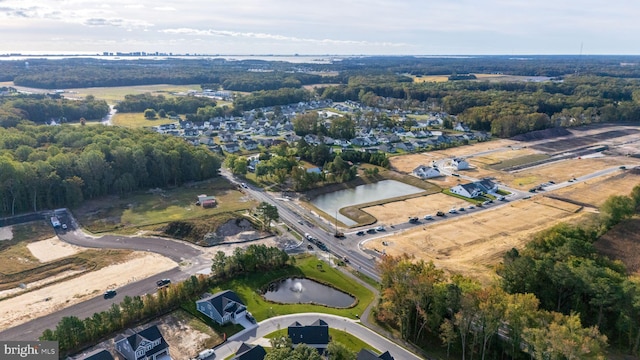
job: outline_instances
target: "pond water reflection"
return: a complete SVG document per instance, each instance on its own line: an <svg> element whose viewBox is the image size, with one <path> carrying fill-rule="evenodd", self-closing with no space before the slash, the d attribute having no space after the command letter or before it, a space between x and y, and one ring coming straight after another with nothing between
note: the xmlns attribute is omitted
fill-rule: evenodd
<svg viewBox="0 0 640 360"><path fill-rule="evenodd" d="M281 303L311 303L320 304L333 307L349 307L355 302L355 298L348 294L309 279L299 278L289 278L277 282L271 283L263 296L268 300Z"/></svg>

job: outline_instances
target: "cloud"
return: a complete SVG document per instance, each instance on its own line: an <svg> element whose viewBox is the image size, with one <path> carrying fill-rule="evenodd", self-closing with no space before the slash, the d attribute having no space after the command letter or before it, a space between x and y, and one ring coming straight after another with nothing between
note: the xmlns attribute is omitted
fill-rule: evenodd
<svg viewBox="0 0 640 360"><path fill-rule="evenodd" d="M163 6L165 7L155 7L152 9L159 11L176 11L176 9L172 7L168 6Z"/></svg>
<svg viewBox="0 0 640 360"><path fill-rule="evenodd" d="M376 42L356 40L319 39L294 37L276 34L249 32L241 32L225 30L182 28L175 28L173 29L167 29L159 30L160 33L183 35L204 36L225 37L242 38L264 40L273 40L287 42L299 42L323 44L348 45L363 45L386 46L407 46L408 44L403 43L381 42Z"/></svg>

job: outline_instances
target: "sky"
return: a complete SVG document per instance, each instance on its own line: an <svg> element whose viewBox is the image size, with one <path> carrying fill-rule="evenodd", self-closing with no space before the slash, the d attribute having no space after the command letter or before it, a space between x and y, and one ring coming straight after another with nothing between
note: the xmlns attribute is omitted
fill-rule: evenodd
<svg viewBox="0 0 640 360"><path fill-rule="evenodd" d="M135 51L192 54L248 55L254 54L299 55L410 55L619 54L640 55L640 19L640 0L332 0L173 0L0 0L0 54L16 53L29 54L89 54L107 52L131 52Z"/></svg>

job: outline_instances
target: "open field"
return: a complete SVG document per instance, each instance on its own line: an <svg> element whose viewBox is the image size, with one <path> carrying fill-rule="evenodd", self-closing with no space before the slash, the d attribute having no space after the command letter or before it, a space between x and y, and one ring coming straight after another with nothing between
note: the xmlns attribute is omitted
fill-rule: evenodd
<svg viewBox="0 0 640 360"><path fill-rule="evenodd" d="M597 207L603 204L610 196L617 195L628 195L635 186L640 185L640 174L632 171L626 171L616 172L614 175L595 179L592 181L584 182L552 192L553 196L572 201L586 204Z"/></svg>
<svg viewBox="0 0 640 360"><path fill-rule="evenodd" d="M143 113L121 113L117 112L112 118L112 122L114 125L126 127L131 128L137 128L157 126L160 125L174 123L177 121L169 118L161 118L157 117L151 120L145 118Z"/></svg>
<svg viewBox="0 0 640 360"><path fill-rule="evenodd" d="M241 211L255 207L257 202L247 197L227 181L221 178L217 178L212 180L183 186L179 188L166 190L158 189L134 194L124 198L113 196L85 202L82 206L74 211L80 223L93 232L100 232L117 230L121 231L130 228L134 230L142 226L158 224L178 220L192 219L229 212ZM198 194L216 195L218 207L206 209L194 204Z"/></svg>
<svg viewBox="0 0 640 360"><path fill-rule="evenodd" d="M455 220L437 223L429 226L416 228L393 236L376 239L366 243L365 248L383 250L389 255L413 254L416 258L432 261L439 267L451 273L463 274L487 282L491 281L495 275L492 267L501 261L504 252L514 247L520 248L531 239L532 235L561 221L566 221L583 216L579 206L556 200L536 196L531 199L509 203L498 208L456 218ZM389 246L383 246L382 241L386 242Z"/></svg>
<svg viewBox="0 0 640 360"><path fill-rule="evenodd" d="M513 147L498 151L497 151L478 156L474 156L466 160L485 165L490 166L494 166L501 163L524 157L530 155L535 154L539 154L539 152L535 150L528 148Z"/></svg>
<svg viewBox="0 0 640 360"><path fill-rule="evenodd" d="M440 150L427 153L429 155L434 157L434 160L445 158L464 157L472 155L480 152L484 152L512 146L513 148L517 148L523 144L516 141L505 139L499 139L497 140L485 141L463 146Z"/></svg>
<svg viewBox="0 0 640 360"><path fill-rule="evenodd" d="M467 207L470 203L460 199L440 193L430 195L417 197L402 201L398 201L370 207L363 208L362 210L372 215L380 222L387 224L397 224L407 222L410 216L416 216L421 218L428 214L435 215L438 210L445 212L452 208Z"/></svg>
<svg viewBox="0 0 640 360"><path fill-rule="evenodd" d="M630 273L640 276L640 218L635 218L624 221L617 225L602 236L594 243L595 248L602 254L607 256L613 260L620 260L626 267Z"/></svg>
<svg viewBox="0 0 640 360"><path fill-rule="evenodd" d="M125 262L108 266L96 271L85 274L64 282L55 284L4 300L0 300L0 313L4 314L0 320L0 329L2 330L28 321L102 294L105 290L119 287L126 284L170 269L178 265L174 262L159 255L137 252L130 254Z"/></svg>
<svg viewBox="0 0 640 360"><path fill-rule="evenodd" d="M396 156L389 157L390 166L393 170L405 173L410 173L416 168L420 165L424 165L431 166L432 162L434 158L423 153L417 153L415 154L411 154Z"/></svg>
<svg viewBox="0 0 640 360"><path fill-rule="evenodd" d="M415 76L409 76L412 77L414 82L418 83L429 82L447 82L448 80L449 75L423 75L419 77Z"/></svg>
<svg viewBox="0 0 640 360"><path fill-rule="evenodd" d="M110 87L77 88L71 89L67 89L63 97L81 99L89 95L93 95L95 98L105 100L110 104L114 104L124 99L126 95L136 95L148 93L155 95L162 95L166 97L170 97L175 93L186 92L190 90L202 90L200 86L195 84L191 85L177 85L162 84L158 85L140 85L132 86Z"/></svg>

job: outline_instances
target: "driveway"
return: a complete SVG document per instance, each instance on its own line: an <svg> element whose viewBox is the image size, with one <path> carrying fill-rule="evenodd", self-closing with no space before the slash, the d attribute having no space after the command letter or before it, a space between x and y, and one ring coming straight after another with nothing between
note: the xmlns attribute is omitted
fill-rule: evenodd
<svg viewBox="0 0 640 360"><path fill-rule="evenodd" d="M215 353L217 359L224 359L235 353L243 342L250 343L255 343L260 342L263 337L280 329L284 329L296 321L304 324L310 324L319 319L324 320L330 327L346 332L360 339L371 346L382 352L389 351L392 356L397 359L409 360L414 359L422 359L421 357L414 354L382 336L365 327L358 321L334 315L318 313L302 313L279 316L262 321L253 329L244 331L229 337L228 341L216 348Z"/></svg>

